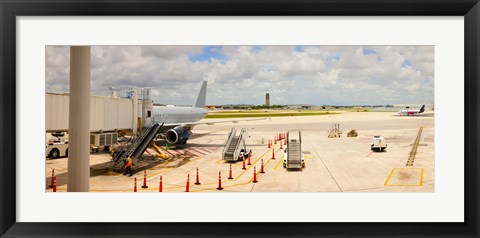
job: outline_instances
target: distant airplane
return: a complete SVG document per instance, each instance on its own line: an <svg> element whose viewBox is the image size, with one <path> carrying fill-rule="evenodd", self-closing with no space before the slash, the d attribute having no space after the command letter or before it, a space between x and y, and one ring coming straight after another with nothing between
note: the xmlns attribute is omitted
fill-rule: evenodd
<svg viewBox="0 0 480 238"><path fill-rule="evenodd" d="M401 110L397 113L401 116L405 115L408 116L413 116L417 114L423 113L425 110L425 105L423 105L420 109L416 110L411 110L407 109L403 110Z"/></svg>
<svg viewBox="0 0 480 238"><path fill-rule="evenodd" d="M226 120L220 121L198 122L206 116L208 112L208 110L204 108L206 101L207 81L203 81L202 85L195 104L191 107L167 105L165 106L155 106L153 110L153 119L154 123L164 123L162 128L159 132L161 138L166 140L169 144L185 144L192 134L191 130L192 130L194 126L202 124L212 125L216 123L220 123L229 122L238 123L238 121L242 121L263 120L268 118L243 119L241 120Z"/></svg>

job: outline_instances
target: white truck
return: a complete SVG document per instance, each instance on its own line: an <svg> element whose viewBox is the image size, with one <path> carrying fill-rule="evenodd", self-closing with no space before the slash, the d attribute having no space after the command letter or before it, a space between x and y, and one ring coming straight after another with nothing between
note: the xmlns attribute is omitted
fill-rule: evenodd
<svg viewBox="0 0 480 238"><path fill-rule="evenodd" d="M383 152L387 147L387 145L385 140L386 139L381 136L374 136L373 141L371 145L371 149L372 151Z"/></svg>
<svg viewBox="0 0 480 238"><path fill-rule="evenodd" d="M51 159L55 159L60 157L64 157L68 156L68 140L66 140L62 138L54 137L54 138L48 141L46 147L46 156L50 158Z"/></svg>

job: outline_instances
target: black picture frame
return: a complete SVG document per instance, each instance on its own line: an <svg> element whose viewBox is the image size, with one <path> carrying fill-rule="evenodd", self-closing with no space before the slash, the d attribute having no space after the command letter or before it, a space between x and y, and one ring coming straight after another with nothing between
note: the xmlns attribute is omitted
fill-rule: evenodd
<svg viewBox="0 0 480 238"><path fill-rule="evenodd" d="M48 237L59 236L64 237L83 236L100 237L122 236L133 237L196 237L200 236L211 237L237 236L242 237L308 236L323 237L349 237L353 236L374 237L479 237L479 189L478 136L480 128L478 114L479 89L480 25L480 5L478 0L339 0L335 1L327 0L229 0L146 0L142 1L126 0L107 0L94 2L86 0L65 1L47 0L0 0L1 28L1 57L0 70L1 74L0 119L0 163L0 233L2 237ZM465 92L465 222L461 223L199 223L28 223L16 222L16 190L14 182L16 178L16 148L21 145L16 144L16 114L16 16L49 16L51 15L70 16L127 16L173 15L220 16L230 15L253 16L287 16L328 15L377 16L381 15L396 16L464 16L465 58Z"/></svg>

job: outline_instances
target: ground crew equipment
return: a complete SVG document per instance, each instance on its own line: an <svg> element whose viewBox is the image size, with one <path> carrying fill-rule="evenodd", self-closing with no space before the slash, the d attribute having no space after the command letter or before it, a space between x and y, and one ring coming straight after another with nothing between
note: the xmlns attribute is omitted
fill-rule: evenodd
<svg viewBox="0 0 480 238"><path fill-rule="evenodd" d="M236 129L232 128L228 135L227 143L226 144L223 150L222 155L222 160L230 162L234 161L238 161L240 159L244 160L242 155L241 157L242 148L245 153L246 153L247 149L246 151L244 136L247 130L244 128L241 130L238 136L236 134Z"/></svg>
<svg viewBox="0 0 480 238"><path fill-rule="evenodd" d="M305 159L301 149L301 132L299 131L292 131L287 133L288 146L286 147L287 152L284 157L283 160L283 164L284 168L291 169L300 169L305 167Z"/></svg>

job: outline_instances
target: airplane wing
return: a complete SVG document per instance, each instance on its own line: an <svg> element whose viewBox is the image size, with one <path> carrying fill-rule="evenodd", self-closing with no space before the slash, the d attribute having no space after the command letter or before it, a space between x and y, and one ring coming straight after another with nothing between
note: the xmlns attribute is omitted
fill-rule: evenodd
<svg viewBox="0 0 480 238"><path fill-rule="evenodd" d="M166 131L173 128L177 126L182 126L189 127L190 129L197 125L212 125L218 123L226 123L228 122L237 123L241 121L251 121L262 120L271 119L266 117L267 118L256 118L248 119L244 119L220 120L215 120L209 121L211 120L195 122L175 123L167 123L163 125L162 130L162 131Z"/></svg>

